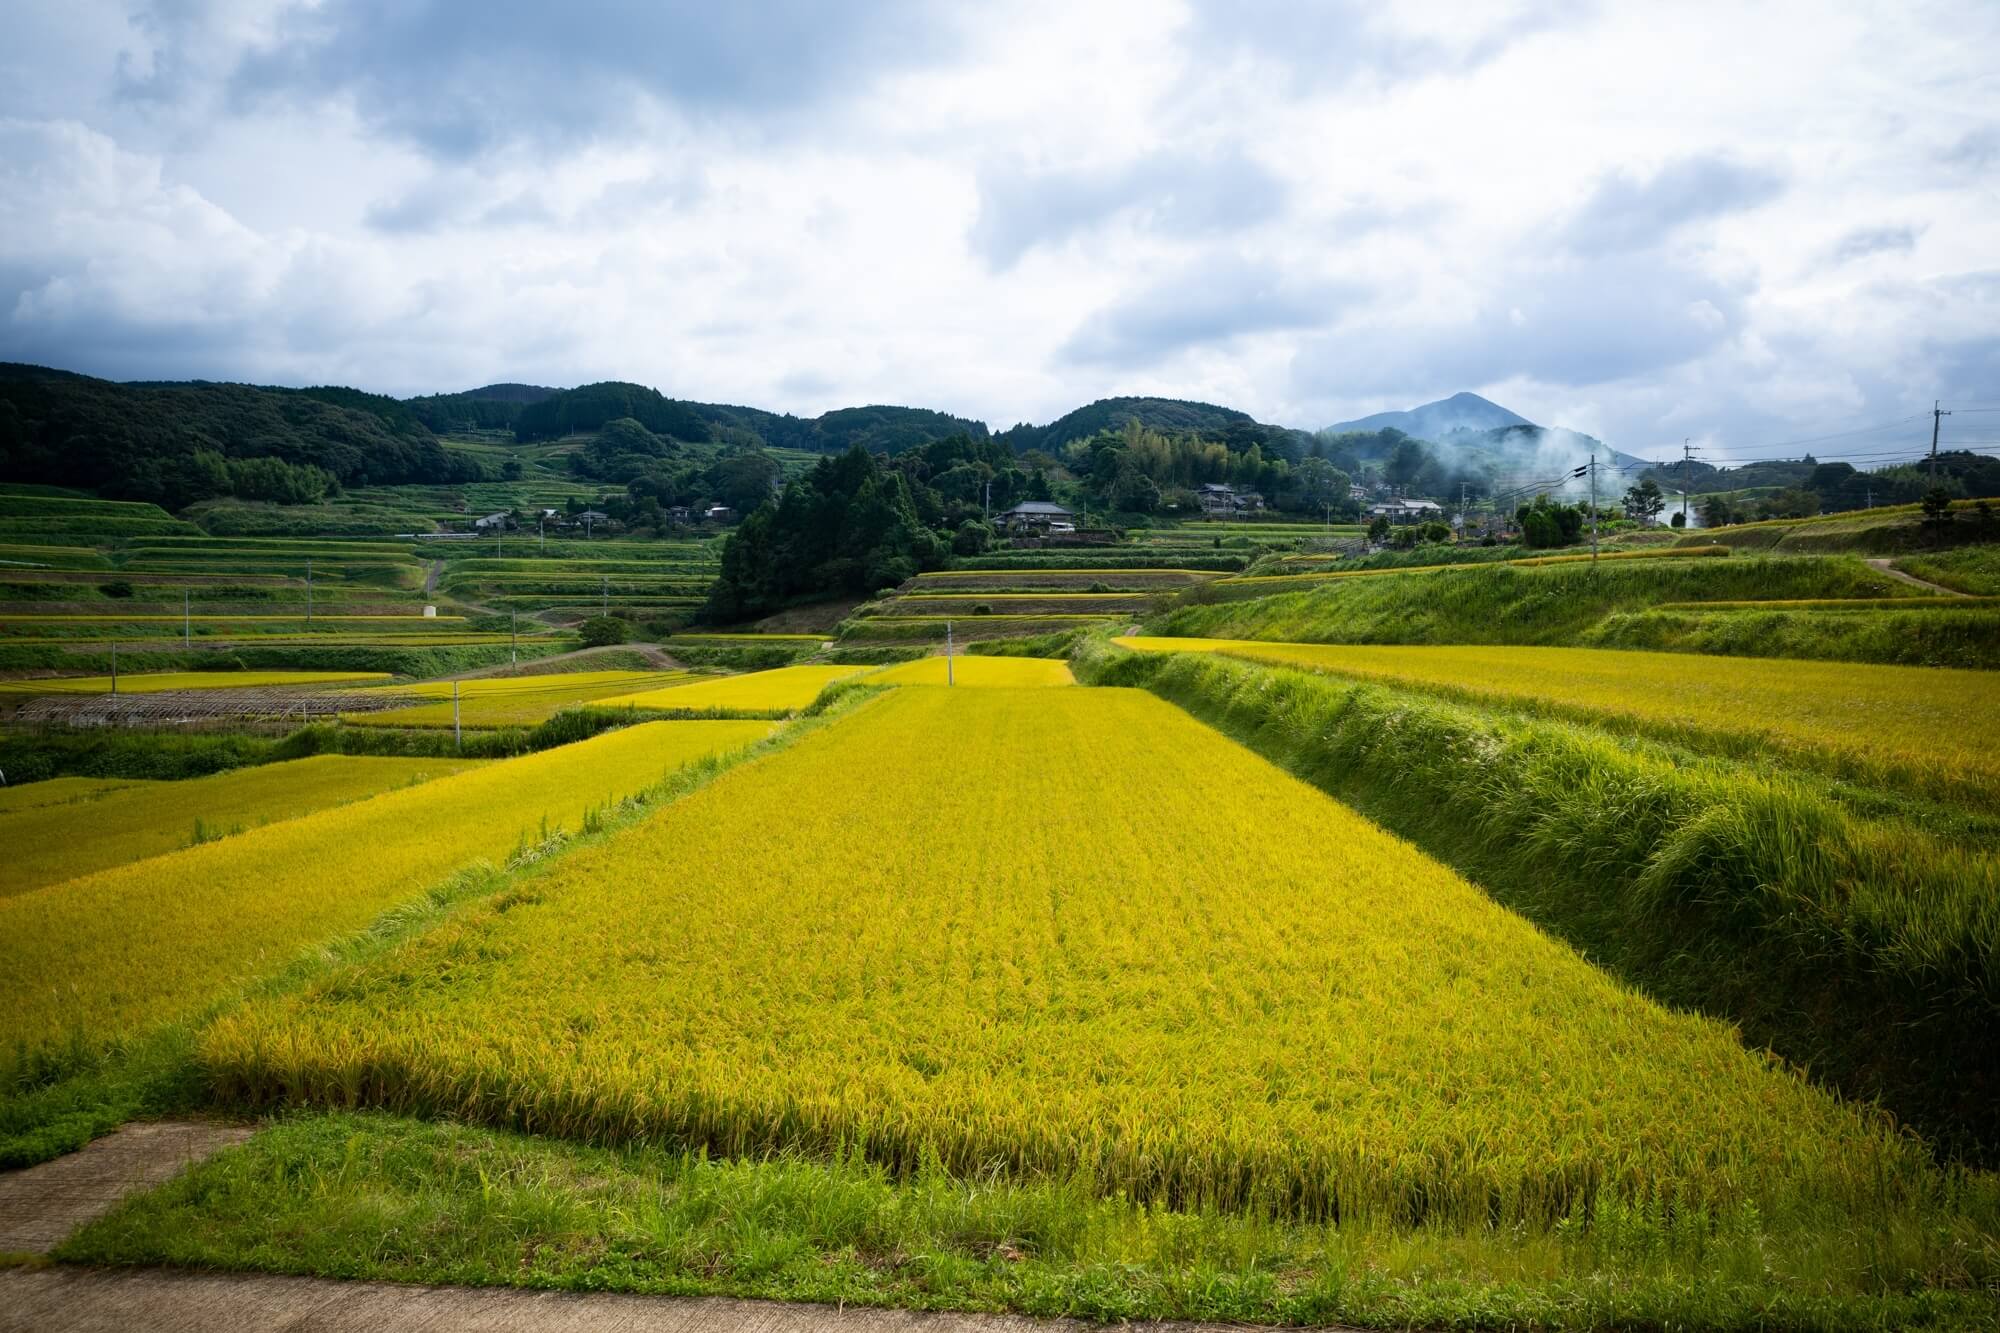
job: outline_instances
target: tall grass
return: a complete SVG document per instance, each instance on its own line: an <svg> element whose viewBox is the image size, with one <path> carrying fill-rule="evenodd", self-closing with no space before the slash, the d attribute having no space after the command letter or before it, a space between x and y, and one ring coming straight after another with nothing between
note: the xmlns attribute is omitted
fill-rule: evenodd
<svg viewBox="0 0 2000 1333"><path fill-rule="evenodd" d="M1615 613L1578 635L1580 644L1606 648L1981 669L2000 668L2000 607L1913 606L1903 610L1888 602L1854 609L1773 608L1708 611L1658 609Z"/></svg>
<svg viewBox="0 0 2000 1333"><path fill-rule="evenodd" d="M1950 1151L1989 1161L2000 1151L2000 942L2000 867L1990 849L1955 844L1902 821L1860 819L1823 783L1764 774L1568 724L1453 703L1413 692L1203 654L1134 655L1093 640L1072 662L1089 683L1141 685L1187 709L1461 868L1495 896L1663 999L1739 1022L1747 1035L1848 1092L1880 1101Z"/></svg>

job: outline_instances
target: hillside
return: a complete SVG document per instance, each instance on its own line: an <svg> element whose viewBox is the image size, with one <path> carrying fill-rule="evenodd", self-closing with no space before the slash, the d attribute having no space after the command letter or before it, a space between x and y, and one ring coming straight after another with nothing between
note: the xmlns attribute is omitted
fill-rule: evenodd
<svg viewBox="0 0 2000 1333"><path fill-rule="evenodd" d="M1018 453L1034 448L1052 452L1073 441L1090 438L1104 431L1119 431L1132 422L1165 434L1201 434L1225 440L1238 452L1255 443L1289 457L1301 455L1312 442L1308 433L1258 422L1246 413L1233 409L1195 401L1143 397L1114 397L1099 400L1061 416L1045 426L1017 425L995 436Z"/></svg>
<svg viewBox="0 0 2000 1333"><path fill-rule="evenodd" d="M1406 410L1382 412L1325 427L1320 434L1370 433L1392 428L1420 439L1438 440L1453 432L1466 431L1477 433L1514 426L1533 426L1528 419L1476 394L1462 391L1449 397Z"/></svg>
<svg viewBox="0 0 2000 1333"><path fill-rule="evenodd" d="M446 450L428 428L394 400L347 389L288 390L220 383L122 384L35 366L0 364L0 473L10 481L92 489L111 497L156 503L171 509L222 495L275 500L316 499L336 486L478 481L486 475L478 461Z"/></svg>

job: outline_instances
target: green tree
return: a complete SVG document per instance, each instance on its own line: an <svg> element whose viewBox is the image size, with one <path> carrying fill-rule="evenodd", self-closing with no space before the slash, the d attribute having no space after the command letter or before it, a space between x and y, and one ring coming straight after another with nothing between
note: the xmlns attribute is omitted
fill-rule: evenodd
<svg viewBox="0 0 2000 1333"><path fill-rule="evenodd" d="M1643 525L1651 525L1665 506L1665 497L1656 481L1649 476L1625 493L1623 504L1626 515Z"/></svg>
<svg viewBox="0 0 2000 1333"><path fill-rule="evenodd" d="M597 616L585 620L579 628L579 634L584 647L610 646L626 642L629 628L623 620L609 616Z"/></svg>

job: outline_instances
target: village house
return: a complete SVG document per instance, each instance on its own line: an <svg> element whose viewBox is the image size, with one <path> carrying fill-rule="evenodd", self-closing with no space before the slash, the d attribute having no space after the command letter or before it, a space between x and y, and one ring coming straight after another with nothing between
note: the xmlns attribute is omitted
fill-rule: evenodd
<svg viewBox="0 0 2000 1333"><path fill-rule="evenodd" d="M1371 517L1387 517L1393 524L1407 524L1443 520L1445 511L1437 502L1427 500L1393 499L1384 503L1371 506L1368 512Z"/></svg>
<svg viewBox="0 0 2000 1333"><path fill-rule="evenodd" d="M1049 530L1074 531L1074 513L1065 507L1048 501L1023 501L999 516L1008 531Z"/></svg>
<svg viewBox="0 0 2000 1333"><path fill-rule="evenodd" d="M502 512L491 514L476 520L474 526L477 531L484 532L504 531L513 525L509 513Z"/></svg>
<svg viewBox="0 0 2000 1333"><path fill-rule="evenodd" d="M1205 483L1198 489L1197 498L1203 512L1213 517L1261 510L1264 506L1263 497L1258 493L1219 483Z"/></svg>

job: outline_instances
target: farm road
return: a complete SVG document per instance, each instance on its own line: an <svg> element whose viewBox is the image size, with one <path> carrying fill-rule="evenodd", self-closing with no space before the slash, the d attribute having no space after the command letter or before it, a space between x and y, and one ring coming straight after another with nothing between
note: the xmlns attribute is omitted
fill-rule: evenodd
<svg viewBox="0 0 2000 1333"><path fill-rule="evenodd" d="M261 1333L265 1330L322 1333L379 1333L384 1329L423 1329L425 1333L608 1332L613 1333L1094 1333L1100 1326L1069 1320L848 1308L727 1299L543 1292L498 1288L454 1288L248 1274L44 1266L0 1267L0 1333L123 1333L127 1330L183 1330L187 1333ZM29 1169L0 1173L0 1253L45 1254L80 1225L105 1213L125 1195L163 1183L188 1165L251 1136L251 1128L198 1122L133 1123L73 1154ZM1161 1333L1222 1333L1227 1324L1150 1324Z"/></svg>
<svg viewBox="0 0 2000 1333"><path fill-rule="evenodd" d="M1929 593L1953 597L1965 597L1970 595L1959 590L1916 577L1903 571L1893 568L1889 558L1867 558L1864 563L1880 572L1905 583L1924 589Z"/></svg>
<svg viewBox="0 0 2000 1333"><path fill-rule="evenodd" d="M100 1333L139 1329L218 1333L261 1333L265 1330L322 1333L379 1333L384 1329L420 1329L427 1333L766 1333L1094 1333L1103 1326L1067 1320L814 1306L715 1298L681 1298L418 1286L257 1275L59 1268L0 1269L0 1333ZM1166 1323L1145 1326L1166 1333L1220 1333L1230 1325Z"/></svg>

